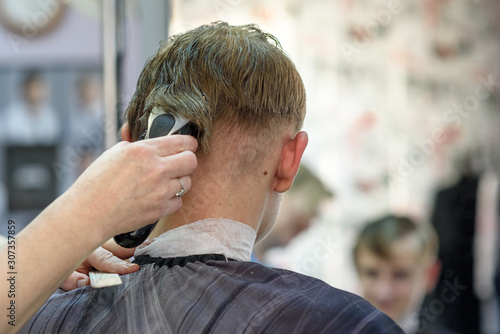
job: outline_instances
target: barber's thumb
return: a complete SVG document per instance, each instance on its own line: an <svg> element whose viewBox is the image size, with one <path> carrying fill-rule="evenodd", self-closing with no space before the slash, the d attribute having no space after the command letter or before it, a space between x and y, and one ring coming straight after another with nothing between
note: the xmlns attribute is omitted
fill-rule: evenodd
<svg viewBox="0 0 500 334"><path fill-rule="evenodd" d="M66 291L68 291L82 287L90 284L90 281L88 276L82 273L74 271L63 283L62 282L61 288Z"/></svg>

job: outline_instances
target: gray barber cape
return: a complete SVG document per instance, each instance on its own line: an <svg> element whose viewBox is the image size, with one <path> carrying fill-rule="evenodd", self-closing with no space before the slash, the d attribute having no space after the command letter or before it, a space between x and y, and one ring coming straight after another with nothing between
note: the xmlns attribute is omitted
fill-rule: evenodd
<svg viewBox="0 0 500 334"><path fill-rule="evenodd" d="M334 288L319 280L287 270L269 268L257 263L227 260L224 255L207 254L184 257L169 258L138 256L135 261L142 266L138 272L122 276L123 285L97 289L88 286L67 292L58 291L49 299L33 318L23 327L20 333L229 333L343 333L404 333L390 318L356 295Z"/></svg>

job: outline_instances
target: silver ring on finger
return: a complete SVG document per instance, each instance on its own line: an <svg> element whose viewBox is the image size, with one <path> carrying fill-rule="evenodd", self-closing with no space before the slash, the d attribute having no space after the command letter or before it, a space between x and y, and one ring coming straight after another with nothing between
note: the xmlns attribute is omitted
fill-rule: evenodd
<svg viewBox="0 0 500 334"><path fill-rule="evenodd" d="M177 197L181 197L186 193L182 179L180 177L176 178L179 180L181 186L181 190L174 195Z"/></svg>

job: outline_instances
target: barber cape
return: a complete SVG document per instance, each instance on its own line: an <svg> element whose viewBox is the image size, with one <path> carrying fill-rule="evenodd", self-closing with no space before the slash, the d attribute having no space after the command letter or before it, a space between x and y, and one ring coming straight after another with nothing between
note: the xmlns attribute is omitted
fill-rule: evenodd
<svg viewBox="0 0 500 334"><path fill-rule="evenodd" d="M248 262L255 239L255 231L245 224L223 219L207 219L171 230L156 238L150 245L138 247L135 254L135 260L142 268L137 272L122 276L123 285L97 289L88 286L67 292L60 290L53 295L30 321L22 328L21 333L237 333L370 333L403 333L401 329L387 316L356 295L333 288L322 281L287 270L269 268L257 263Z"/></svg>

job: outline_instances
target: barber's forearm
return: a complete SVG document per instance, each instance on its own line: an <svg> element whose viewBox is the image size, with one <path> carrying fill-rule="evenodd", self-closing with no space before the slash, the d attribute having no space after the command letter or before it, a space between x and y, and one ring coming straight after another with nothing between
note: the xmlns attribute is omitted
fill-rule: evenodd
<svg viewBox="0 0 500 334"><path fill-rule="evenodd" d="M120 142L107 151L84 172L67 192L56 200L48 207L16 237L16 327L9 326L7 321L0 321L0 333L17 331L26 322L73 271L81 263L99 246L114 235L136 229L174 212L181 206L182 200L175 195L178 190L179 185L176 179L182 177L186 192L190 189L190 175L197 166L196 155L197 142L192 136L165 136L135 143ZM0 282L0 308L7 307L9 303L7 280L3 278ZM7 247L0 248L0 269L6 275L7 271Z"/></svg>
<svg viewBox="0 0 500 334"><path fill-rule="evenodd" d="M105 224L95 219L89 220L89 210L81 202L76 201L71 192L60 197L48 207L16 237L16 263L15 298L7 299L9 286L0 293L1 307L8 307L12 300L15 300L16 312L15 327L8 325L8 318L3 317L0 333L19 330L84 259L86 259L93 250L106 241L109 236L101 230ZM1 252L1 258L7 260L7 250L5 246ZM1 265L3 274L8 272L6 260ZM75 203L82 204L79 208Z"/></svg>

